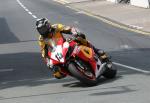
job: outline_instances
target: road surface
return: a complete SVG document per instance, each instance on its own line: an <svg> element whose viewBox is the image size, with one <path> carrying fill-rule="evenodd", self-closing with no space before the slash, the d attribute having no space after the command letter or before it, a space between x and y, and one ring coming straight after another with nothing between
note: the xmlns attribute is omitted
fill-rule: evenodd
<svg viewBox="0 0 150 103"><path fill-rule="evenodd" d="M85 15L78 11L71 10L71 9L62 5L51 0L0 0L0 65L0 103L67 103L149 103L150 101L149 95L150 87L150 37L146 36L136 33L114 27L103 22L95 18ZM118 69L118 73L116 78L111 80L107 80L102 78L97 86L91 87L87 87L75 79L69 77L61 80L57 80L52 77L50 72L47 70L46 66L42 60L38 43L38 34L35 28L35 24L36 18L46 17L53 23L62 23L68 25L75 26L79 28L86 34L88 39L97 47L106 50L111 56Z"/></svg>

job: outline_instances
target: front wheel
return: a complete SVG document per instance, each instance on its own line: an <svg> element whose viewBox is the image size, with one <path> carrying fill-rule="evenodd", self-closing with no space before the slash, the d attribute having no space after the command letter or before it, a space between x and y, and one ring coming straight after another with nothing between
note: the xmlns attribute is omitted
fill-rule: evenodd
<svg viewBox="0 0 150 103"><path fill-rule="evenodd" d="M106 78L110 79L115 78L117 73L117 69L116 66L113 66L115 65L110 62L111 67L107 67L107 65L108 65L110 64L106 64L106 70L104 71L103 76Z"/></svg>
<svg viewBox="0 0 150 103"><path fill-rule="evenodd" d="M96 78L90 70L89 72L90 69L91 68L86 65L84 65L85 70L81 69L77 64L76 66L76 63L71 62L68 67L68 69L72 75L74 77L84 83L91 86L96 85L98 81L97 80ZM83 66L83 61L82 64Z"/></svg>

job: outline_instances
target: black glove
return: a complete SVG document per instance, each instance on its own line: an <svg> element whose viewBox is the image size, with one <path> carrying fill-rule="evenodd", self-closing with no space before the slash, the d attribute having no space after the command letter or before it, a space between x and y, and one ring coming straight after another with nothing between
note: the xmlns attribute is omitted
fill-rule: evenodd
<svg viewBox="0 0 150 103"><path fill-rule="evenodd" d="M73 36L76 37L80 37L84 39L86 39L86 38L85 34L81 33L77 28L72 28L71 31Z"/></svg>
<svg viewBox="0 0 150 103"><path fill-rule="evenodd" d="M79 34L77 35L83 39L87 39L86 38L85 34L81 33L77 33Z"/></svg>

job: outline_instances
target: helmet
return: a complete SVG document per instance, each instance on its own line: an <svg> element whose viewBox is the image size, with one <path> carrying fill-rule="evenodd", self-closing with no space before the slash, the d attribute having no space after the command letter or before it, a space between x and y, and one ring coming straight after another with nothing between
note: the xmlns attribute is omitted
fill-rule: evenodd
<svg viewBox="0 0 150 103"><path fill-rule="evenodd" d="M36 22L36 26L37 30L41 36L42 35L43 37L47 37L51 30L51 25L48 20L47 18L40 18L42 19L38 19Z"/></svg>

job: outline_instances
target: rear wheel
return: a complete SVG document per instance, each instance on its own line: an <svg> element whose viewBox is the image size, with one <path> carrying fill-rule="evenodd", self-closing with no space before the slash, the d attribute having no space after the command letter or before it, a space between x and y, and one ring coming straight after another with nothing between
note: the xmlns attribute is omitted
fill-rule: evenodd
<svg viewBox="0 0 150 103"><path fill-rule="evenodd" d="M95 85L97 84L97 80L95 76L90 70L91 68L84 63L85 64L84 66L82 61L82 64L84 68L84 69L79 67L76 63L72 62L71 62L68 67L68 69L73 76L82 82L88 85L92 85L90 86Z"/></svg>

